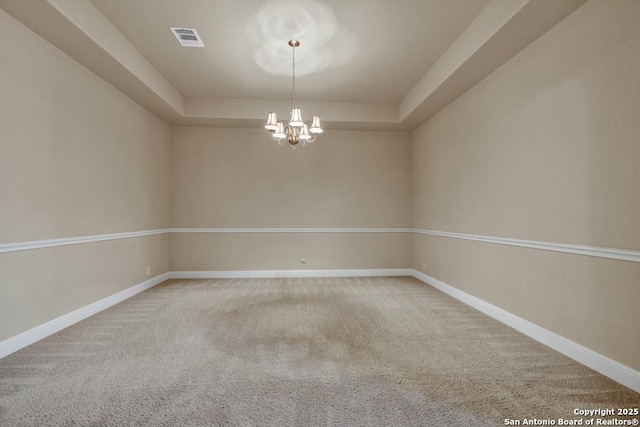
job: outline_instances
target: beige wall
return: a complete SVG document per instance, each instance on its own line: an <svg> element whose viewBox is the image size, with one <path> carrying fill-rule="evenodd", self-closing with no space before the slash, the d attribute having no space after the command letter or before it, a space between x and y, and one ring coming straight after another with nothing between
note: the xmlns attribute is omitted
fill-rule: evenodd
<svg viewBox="0 0 640 427"><path fill-rule="evenodd" d="M287 146L279 146L266 131L258 129L227 129L180 127L172 129L172 198L171 219L172 227L182 228L275 227L281 228L410 227L411 185L410 134L398 132L328 131L310 146L293 150ZM293 269L301 268L299 258L307 258L306 268L384 268L407 267L410 263L410 235L393 233L336 234L324 235L314 233L278 234L274 233L234 234L191 233L172 236L172 270Z"/></svg>
<svg viewBox="0 0 640 427"><path fill-rule="evenodd" d="M89 71L0 10L0 115L2 122L0 132L0 244L34 240L164 228L169 226L170 128ZM0 341L147 279L146 267L151 266L151 277L169 270L169 236L151 236L105 242L0 254Z"/></svg>
<svg viewBox="0 0 640 427"><path fill-rule="evenodd" d="M358 269L409 268L411 256L411 233L173 233L171 237L171 269L175 271L277 270ZM300 258L306 258L307 264L300 264Z"/></svg>
<svg viewBox="0 0 640 427"><path fill-rule="evenodd" d="M137 284L168 270L170 236L165 234L58 247L0 254L0 340L8 338ZM151 267L151 277L146 275L146 266Z"/></svg>
<svg viewBox="0 0 640 427"><path fill-rule="evenodd" d="M629 0L610 2L592 0L413 133L413 224L415 228L636 250L640 249L640 78L640 2ZM634 368L640 370L640 264L437 237L415 235L412 254L414 268L422 270L425 261L427 274Z"/></svg>

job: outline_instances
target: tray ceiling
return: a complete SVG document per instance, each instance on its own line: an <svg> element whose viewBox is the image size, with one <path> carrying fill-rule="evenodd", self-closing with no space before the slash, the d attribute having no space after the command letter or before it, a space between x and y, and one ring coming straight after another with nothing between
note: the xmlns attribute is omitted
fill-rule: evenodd
<svg viewBox="0 0 640 427"><path fill-rule="evenodd" d="M302 44L297 51L297 104L323 117L326 129L412 130L430 118L538 38L583 4L586 0L545 1L541 0L198 0L0 0L0 7L15 18L169 124L238 127L261 127L269 110L284 116L290 109L290 50L285 46L289 38L298 38ZM170 30L171 26L195 28L205 44L204 48L181 47Z"/></svg>

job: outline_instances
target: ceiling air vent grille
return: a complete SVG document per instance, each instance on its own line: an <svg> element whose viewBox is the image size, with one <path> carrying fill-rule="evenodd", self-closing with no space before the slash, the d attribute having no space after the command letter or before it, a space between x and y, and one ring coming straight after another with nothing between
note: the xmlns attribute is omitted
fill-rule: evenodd
<svg viewBox="0 0 640 427"><path fill-rule="evenodd" d="M169 27L175 36L182 46L189 47L204 47L204 44L196 30L192 28L174 27Z"/></svg>

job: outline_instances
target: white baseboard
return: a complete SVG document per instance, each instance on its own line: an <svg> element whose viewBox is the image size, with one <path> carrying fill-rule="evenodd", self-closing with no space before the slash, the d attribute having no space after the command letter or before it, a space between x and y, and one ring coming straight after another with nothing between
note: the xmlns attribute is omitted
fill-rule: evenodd
<svg viewBox="0 0 640 427"><path fill-rule="evenodd" d="M358 269L316 270L252 270L230 271L173 271L169 273L171 279L192 279L215 278L287 278L332 277L364 277L387 276L411 276L413 273L413 269Z"/></svg>
<svg viewBox="0 0 640 427"><path fill-rule="evenodd" d="M550 331L524 319L473 296L441 281L414 269L412 275L416 278L507 325L594 370L635 391L640 393L640 372Z"/></svg>
<svg viewBox="0 0 640 427"><path fill-rule="evenodd" d="M45 323L12 337L0 342L0 358L4 357L53 334L80 321L152 287L168 279L170 274L168 272L162 274L95 302Z"/></svg>

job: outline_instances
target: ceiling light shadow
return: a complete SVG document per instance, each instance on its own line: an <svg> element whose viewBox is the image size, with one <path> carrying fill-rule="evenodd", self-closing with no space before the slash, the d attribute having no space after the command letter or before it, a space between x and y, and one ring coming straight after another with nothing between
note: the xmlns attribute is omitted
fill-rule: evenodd
<svg viewBox="0 0 640 427"><path fill-rule="evenodd" d="M247 30L250 40L255 47L254 59L259 66L266 71L273 74L286 75L290 73L290 58L291 53L286 41L293 39L298 40L302 43L296 50L296 74L300 76L307 75L321 71L329 67L341 66L350 60L357 50L358 40L351 32L339 24L332 8L322 2L314 0L273 0L265 3L249 21L247 25Z"/></svg>

